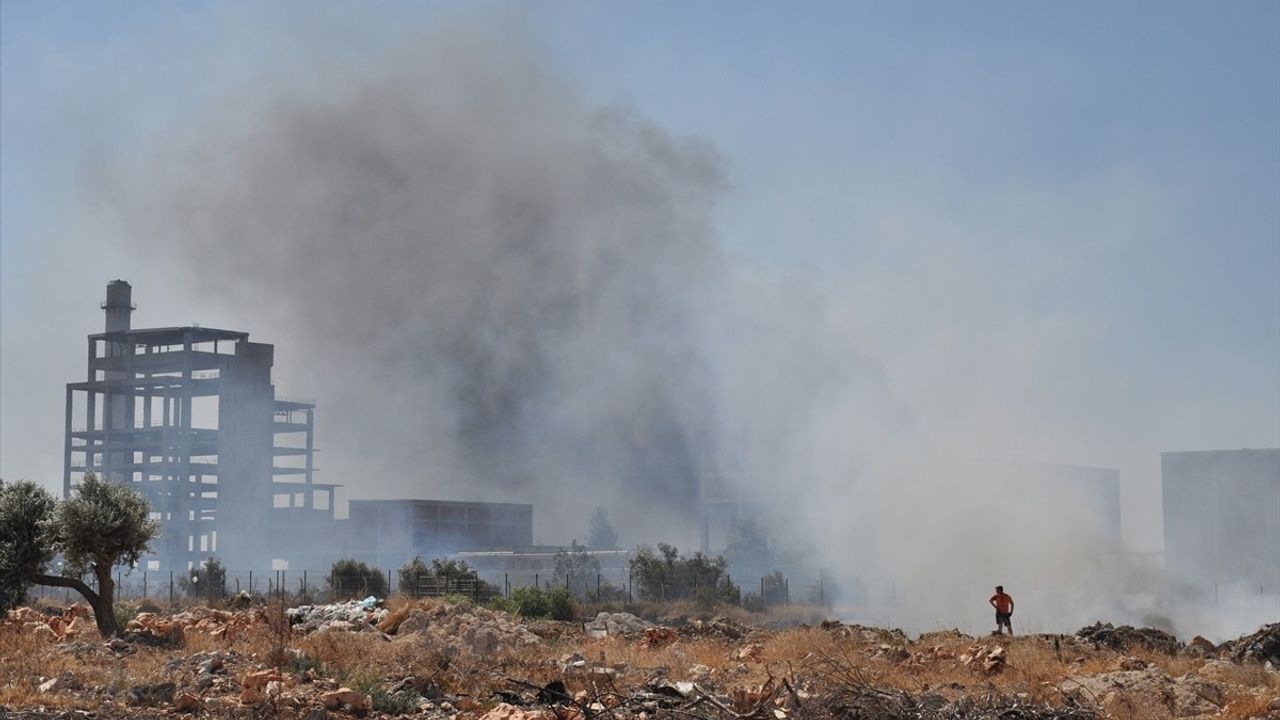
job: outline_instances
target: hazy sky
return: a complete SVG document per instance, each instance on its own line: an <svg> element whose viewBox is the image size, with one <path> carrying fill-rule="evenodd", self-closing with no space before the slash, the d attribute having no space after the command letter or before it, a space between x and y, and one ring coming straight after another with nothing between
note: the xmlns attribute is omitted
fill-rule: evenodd
<svg viewBox="0 0 1280 720"><path fill-rule="evenodd" d="M1137 550L1159 549L1159 451L1280 446L1280 3L562 3L502 5L338 3L87 3L3 1L0 14L0 476L61 484L63 384L84 375L84 335L100 330L103 285L115 277L134 283L137 326L189 324L245 329L269 343L280 328L188 290L189 280L151 258L130 255L101 218L102 170L127 158L150 155L202 115L226 108L246 81L312 89L324 86L324 63L354 62L452 14L489 16L499 32L538 44L590 105L630 107L674 134L705 139L719 151L728 187L717 209L717 237L726 254L756 277L800 289L852 334L924 431L935 427L943 453L1007 447L1007 458L1121 468L1126 541ZM324 395L289 383L289 367L304 359L279 346L276 383L285 394ZM322 436L320 442L330 454L342 453L340 439Z"/></svg>

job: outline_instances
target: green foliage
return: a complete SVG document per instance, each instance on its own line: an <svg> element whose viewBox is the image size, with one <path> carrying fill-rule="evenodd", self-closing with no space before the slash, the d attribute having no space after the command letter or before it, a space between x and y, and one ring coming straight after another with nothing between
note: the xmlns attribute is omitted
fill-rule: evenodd
<svg viewBox="0 0 1280 720"><path fill-rule="evenodd" d="M552 619L563 621L573 620L576 616L576 603L568 590L562 587L556 587L546 592L548 613Z"/></svg>
<svg viewBox="0 0 1280 720"><path fill-rule="evenodd" d="M132 620L136 613L136 610L127 606L115 606L113 609L117 625L122 628L126 626L130 620Z"/></svg>
<svg viewBox="0 0 1280 720"><path fill-rule="evenodd" d="M56 502L52 495L36 484L28 481L21 481L14 483L0 484L0 612L21 604L31 583L31 576L42 572L53 556L53 542L49 532L48 521L53 512Z"/></svg>
<svg viewBox="0 0 1280 720"><path fill-rule="evenodd" d="M476 599L490 598L497 594L498 589L480 579L477 572L465 562L452 559L433 559L428 566L418 555L399 569L400 592L404 594L417 595L422 591L434 586L445 590L447 595L464 597L464 593L474 593Z"/></svg>
<svg viewBox="0 0 1280 720"><path fill-rule="evenodd" d="M226 569L217 557L210 557L199 567L178 579L179 586L189 597L198 598L223 598L226 594Z"/></svg>
<svg viewBox="0 0 1280 720"><path fill-rule="evenodd" d="M355 559L343 559L334 563L331 568L331 581L334 594L339 597L372 596L385 597L387 589L387 578L380 570Z"/></svg>
<svg viewBox="0 0 1280 720"><path fill-rule="evenodd" d="M586 586L594 587L597 575L602 571L598 559L583 546L579 545L575 539L568 550L562 549L557 552L554 558L554 579L555 585L563 587L567 581L574 588Z"/></svg>
<svg viewBox="0 0 1280 720"><path fill-rule="evenodd" d="M726 574L727 563L722 556L710 558L697 551L690 557L681 556L676 547L660 542L657 553L648 546L639 546L629 564L634 584L641 599L650 600L675 600L692 598L700 588L710 588L716 602L728 602L736 596L736 589L728 581Z"/></svg>
<svg viewBox="0 0 1280 720"><path fill-rule="evenodd" d="M468 596L455 593L447 593L440 598L451 605L456 605L471 606L474 601Z"/></svg>
<svg viewBox="0 0 1280 720"><path fill-rule="evenodd" d="M549 614L550 608L547 596L540 588L529 586L514 589L509 595L507 600L509 611L522 616L532 618L545 617Z"/></svg>
<svg viewBox="0 0 1280 720"><path fill-rule="evenodd" d="M159 534L159 522L150 518L150 506L139 493L124 485L105 481L91 473L85 475L72 497L56 504L49 526L55 538L56 550L61 553L67 566L74 572L93 569L109 572L113 565L134 565L149 548L149 542Z"/></svg>
<svg viewBox="0 0 1280 720"><path fill-rule="evenodd" d="M143 497L128 486L104 481L91 473L85 475L71 498L59 502L32 483L23 482L0 486L0 608L21 602L27 588L41 576L49 574L47 567L55 554L61 554L64 560L63 575L77 580L86 571L92 571L105 589L92 604L99 627L104 634L119 632L111 588L111 570L114 565L135 565L159 531L159 522L150 519L150 507ZM90 599L96 594L80 584L76 589Z"/></svg>
<svg viewBox="0 0 1280 720"><path fill-rule="evenodd" d="M596 507L589 519L589 525L586 540L588 546L595 549L617 549L619 538L618 534L608 517L607 513L602 507Z"/></svg>
<svg viewBox="0 0 1280 720"><path fill-rule="evenodd" d="M417 692L411 689L406 689L391 693L375 687L368 692L373 710L377 712L392 715L412 715L418 712L420 701L420 697Z"/></svg>
<svg viewBox="0 0 1280 720"><path fill-rule="evenodd" d="M419 556L415 556L412 560L401 567L398 571L400 593L411 595L423 580L433 577L431 569Z"/></svg>
<svg viewBox="0 0 1280 720"><path fill-rule="evenodd" d="M546 590L533 586L515 588L507 598L493 598L487 605L490 609L503 611L529 618L541 618L548 617L558 620L573 620L577 614L576 604L570 593L563 587L557 587Z"/></svg>

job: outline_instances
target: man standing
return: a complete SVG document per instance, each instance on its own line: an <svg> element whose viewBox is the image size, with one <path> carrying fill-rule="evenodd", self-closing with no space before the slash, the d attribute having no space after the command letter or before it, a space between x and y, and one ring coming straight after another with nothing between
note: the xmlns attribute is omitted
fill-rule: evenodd
<svg viewBox="0 0 1280 720"><path fill-rule="evenodd" d="M1008 628L1009 635L1013 635L1011 623L1011 617L1014 607L1014 602L1011 596L1005 593L1003 586L995 586L995 594L989 599L989 603L995 608L996 614L997 627L996 634L1003 634L1002 628Z"/></svg>

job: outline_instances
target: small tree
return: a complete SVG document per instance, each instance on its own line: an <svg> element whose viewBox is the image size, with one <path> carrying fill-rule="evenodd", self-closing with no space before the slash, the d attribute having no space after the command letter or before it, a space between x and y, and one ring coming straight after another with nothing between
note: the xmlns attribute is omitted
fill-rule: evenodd
<svg viewBox="0 0 1280 720"><path fill-rule="evenodd" d="M596 507L589 519L589 525L586 540L587 545L594 549L617 549L619 538L618 534L608 517L607 512L602 507Z"/></svg>
<svg viewBox="0 0 1280 720"><path fill-rule="evenodd" d="M708 557L697 551L690 557L682 557L677 548L660 542L657 554L649 546L639 546L629 564L638 592L642 598L651 600L666 599L683 599L692 597L705 587L711 589L713 596L722 602L730 602L736 595L736 590L728 581L726 570L727 563L722 556Z"/></svg>
<svg viewBox="0 0 1280 720"><path fill-rule="evenodd" d="M114 611L114 581L111 574L114 565L135 565L159 531L159 523L149 518L150 506L137 492L123 485L106 482L91 473L84 476L71 498L58 502L46 491L29 481L0 486L0 577L4 584L0 597L7 607L22 601L30 584L66 587L78 591L93 608L97 627L103 637L119 635L121 630ZM64 559L63 575L48 574L48 564L56 553ZM98 580L96 592L79 578L88 571Z"/></svg>
<svg viewBox="0 0 1280 720"><path fill-rule="evenodd" d="M431 568L417 555L398 570L399 590L400 594L416 595L418 589L423 581L428 581L433 578Z"/></svg>
<svg viewBox="0 0 1280 720"><path fill-rule="evenodd" d="M225 596L226 567L215 557L210 557L203 564L192 571L189 576L185 575L179 579L178 583L188 596L194 598L221 598Z"/></svg>
<svg viewBox="0 0 1280 720"><path fill-rule="evenodd" d="M601 569L599 561L594 555L590 553L574 539L569 549L562 549L557 552L554 558L554 575L556 586L568 585L574 588L582 587L586 583L593 583Z"/></svg>
<svg viewBox="0 0 1280 720"><path fill-rule="evenodd" d="M370 566L363 562L352 559L343 559L334 563L331 569L331 578L335 595L347 597L357 594L367 594L377 596L385 596L387 589L387 577L378 569Z"/></svg>

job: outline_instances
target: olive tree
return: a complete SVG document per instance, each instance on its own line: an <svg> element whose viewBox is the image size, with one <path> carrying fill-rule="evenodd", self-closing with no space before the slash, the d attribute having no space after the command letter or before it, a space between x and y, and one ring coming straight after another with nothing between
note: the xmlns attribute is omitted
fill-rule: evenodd
<svg viewBox="0 0 1280 720"><path fill-rule="evenodd" d="M97 628L104 638L121 633L114 611L114 582L111 571L115 565L134 565L159 533L159 523L149 518L150 506L137 492L123 485L103 481L93 474L87 474L67 500L55 501L49 493L33 483L22 482L0 487L0 580L5 585L0 591L0 599L8 606L19 603L31 584L65 587L78 591L93 608ZM63 558L63 574L51 574L47 568L55 554ZM97 579L96 591L80 579L87 571Z"/></svg>

